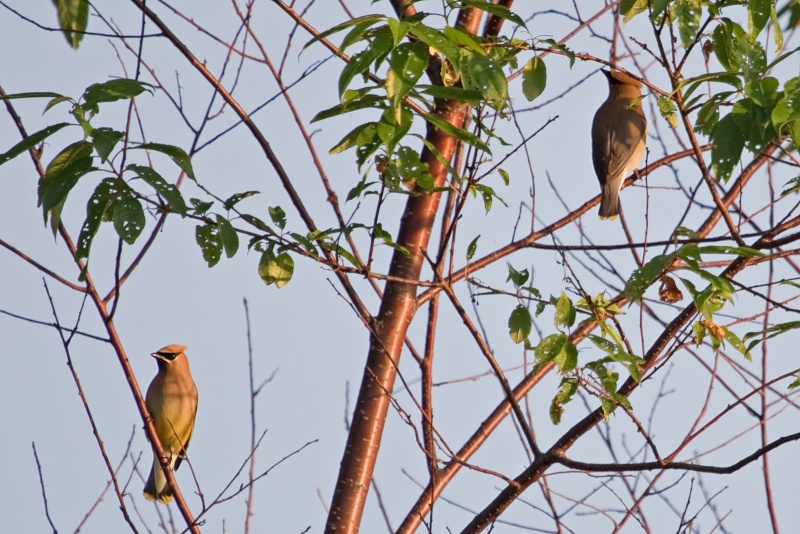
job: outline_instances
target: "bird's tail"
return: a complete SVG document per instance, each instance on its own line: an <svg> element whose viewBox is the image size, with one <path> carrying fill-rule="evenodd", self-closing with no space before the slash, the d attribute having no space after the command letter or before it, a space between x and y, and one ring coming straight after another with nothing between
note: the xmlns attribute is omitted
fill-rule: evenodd
<svg viewBox="0 0 800 534"><path fill-rule="evenodd" d="M167 504L173 499L172 491L167 481L166 477L154 452L154 457L153 466L143 491L144 497L148 500L152 501L157 500L162 503ZM171 467L174 466L175 457L173 457L170 462Z"/></svg>
<svg viewBox="0 0 800 534"><path fill-rule="evenodd" d="M619 204L619 187L609 187L608 184L603 189L603 193L599 211L599 217L602 219L614 220L619 214L620 209Z"/></svg>

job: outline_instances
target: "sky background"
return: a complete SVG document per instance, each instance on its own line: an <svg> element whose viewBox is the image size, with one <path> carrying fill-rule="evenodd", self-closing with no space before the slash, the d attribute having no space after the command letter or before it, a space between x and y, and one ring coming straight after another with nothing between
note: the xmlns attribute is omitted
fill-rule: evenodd
<svg viewBox="0 0 800 534"><path fill-rule="evenodd" d="M199 392L199 409L189 457L207 503L220 494L246 459L250 448L250 403L244 298L249 302L255 384L275 375L256 399L256 432L267 432L256 454L258 474L309 443L256 484L253 532L321 532L325 521L368 346L367 332L338 291L334 274L298 257L293 280L282 289L265 286L256 273L259 255L245 250L209 270L194 240L194 223L171 216L149 253L123 288L114 322L143 391L157 370L150 353L169 343L184 343ZM32 444L37 449L51 516L60 533L73 531L103 493L81 533L124 530L116 498L104 490L108 479L56 330L31 321L53 322L42 273L6 250L0 250L0 404L3 408L0 448L0 517L7 532L48 532ZM458 230L457 266L462 266L466 246L479 234L478 257L507 243L531 224L530 165L536 178L534 206L538 229L583 204L599 192L591 165L588 132L594 110L606 98L606 83L595 64L548 57L548 88L537 103L554 100L550 106L517 114L518 124L501 118L496 126L512 147L493 146L496 160L552 118L559 117L529 143L530 161L521 150L503 166L513 178L507 188L496 175L488 182L504 200L486 214L479 198L469 204ZM74 52L59 33L43 31L0 6L0 83L6 92L53 91L77 98L89 84L134 73L134 59L118 41L89 35ZM119 363L107 343L76 335L69 350L110 460L115 466L126 457L118 478L135 503L139 531L159 532L157 509L141 497L142 480L131 472L133 458L144 477L153 460ZM504 396L485 362L449 305L443 301L435 370L436 426L456 449ZM283 206L293 231L303 228L266 159L241 125L192 158L198 182L223 198L240 191L260 190L241 206L265 219L268 206ZM648 517L657 531L676 531L687 498L696 513L708 495L723 492L714 502L738 532L756 532L768 523L762 493L750 494L762 482L760 464L753 464L731 478L673 474L663 480L680 488L664 500L649 500ZM25 154L0 167L0 238L73 282L78 274L64 247L42 223L31 160ZM674 359L664 384L635 394L632 402L647 412L661 390L654 412L661 446L667 451L695 420L691 407L706 396L709 375L689 353ZM412 429L391 410L375 476L396 528L428 477ZM335 225L308 154L283 101L278 99L253 116L301 192L320 228ZM698 176L689 162L650 176L653 189L633 188L621 193L635 239L668 239L684 194L673 186L677 176ZM180 85L187 115L196 122L212 97L211 89L164 39L147 39L143 53L161 81L173 90ZM505 483L485 474L463 470L436 509L436 532L461 529ZM522 377L523 350L509 339L505 322L516 301L481 295L470 313L484 322L488 341L513 385ZM369 114L359 114L308 126L341 201L360 178L351 153L329 156L326 151ZM190 132L162 92L137 98L148 140L188 147ZM305 121L337 102L336 82L342 63L330 59L291 90ZM528 463L513 424L507 420L471 462L513 476ZM546 295L562 293L566 272L554 251L521 251L508 260L516 269L532 269L532 283ZM587 412L580 399L569 406L561 427L552 427L546 411L559 379L551 375L528 398L538 438L548 444ZM620 288L634 264L629 251L607 253L620 272L606 270L602 259L575 267L589 294ZM276 60L280 58L291 21L269 2L256 3L252 23ZM793 509L796 445L790 444L772 454L776 506L789 518ZM265 68L249 64L242 70L235 94L249 111L276 95L275 83ZM572 500L592 494L595 506L620 507L612 491L598 491L599 481L556 469L550 483ZM228 3L207 3L200 10L182 1L175 6L228 41L239 25ZM216 74L227 50L156 5L180 36ZM110 225L100 227L90 264L96 283L107 290L112 286L116 237ZM204 532L242 532L245 514L243 495L212 508L205 517ZM70 118L64 103L42 114L46 99L14 101L29 133ZM532 487L501 519L536 528L553 528L541 510L540 492ZM298 34L286 59L286 81L329 57L319 46L299 53L308 36ZM83 303L82 296L48 278L47 283L62 324L74 326ZM74 239L85 212L85 201L102 174L95 173L72 193L63 217ZM129 35L136 35L141 21L131 3L96 2L101 14ZM625 242L619 223L599 223L593 209L578 221L594 244ZM610 19L607 14L570 46L606 58ZM527 21L532 35L561 39L575 24L552 13ZM707 459L722 466L758 448L757 433L749 432ZM345 19L339 4L320 2L310 7L308 19L321 30ZM56 27L56 16L50 2L7 4L41 25ZM565 523L576 532L611 531L611 521L584 509ZM757 421L741 417L721 431L693 444L703 451L728 441ZM612 417L617 450L637 449L636 430L625 417ZM797 367L790 338L774 344L773 374ZM773 438L797 428L798 409L777 403ZM573 458L607 461L596 434L573 447ZM123 128L126 104L104 105L94 125ZM49 139L42 159L46 162L81 133L74 126ZM362 532L386 531L373 491L365 513ZM506 288L507 262L501 262L475 275L484 283ZM6 112L0 114L0 153L20 140ZM80 331L103 337L104 331L88 301L80 318ZM182 467L176 475L192 510L201 509L188 468ZM228 108L210 123L204 141L238 122ZM344 213L369 220L375 197L344 206ZM398 220L405 198L397 195L388 199L383 212L387 224ZM400 370L417 396L417 367L406 352ZM676 148L673 135L666 133L665 146L650 141L650 161ZM379 302L363 280L352 278L373 314ZM581 244L575 224L556 234L561 243ZM419 421L412 401L398 380L396 399ZM413 322L409 335L422 347L425 312ZM179 174L168 158L156 158L157 168L172 181ZM536 332L553 333L551 310L537 319ZM529 108L516 80L511 82L514 108ZM376 268L384 273L391 250L378 247ZM102 19L92 15L88 30L109 33ZM733 401L730 395L715 395L711 412ZM635 20L625 30L652 42ZM662 121L651 124L651 135L663 134L669 127ZM139 243L122 254L125 265L135 256ZM203 195L190 183L185 183L185 197ZM743 201L753 207L765 201L755 193ZM522 529L499 523L494 532L516 532ZM704 515L702 533L713 529L713 518ZM797 76L797 61L789 60L784 71ZM631 520L623 532L639 532L642 528ZM743 295L735 306L746 308L754 303ZM707 363L714 361L711 349L700 349ZM585 14L593 14L601 4L594 1ZM637 321L639 309L631 308L629 320ZM652 82L667 88L667 81L654 76ZM656 330L645 332L646 348ZM145 236L156 220L149 215ZM469 304L465 287L458 294Z"/></svg>

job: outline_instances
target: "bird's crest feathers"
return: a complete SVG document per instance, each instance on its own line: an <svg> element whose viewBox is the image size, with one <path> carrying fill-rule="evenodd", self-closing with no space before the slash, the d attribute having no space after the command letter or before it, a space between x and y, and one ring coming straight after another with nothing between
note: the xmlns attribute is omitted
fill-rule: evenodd
<svg viewBox="0 0 800 534"><path fill-rule="evenodd" d="M615 85L615 84L630 85L637 87L641 87L642 83L637 80L629 75L620 71L610 71L604 70L602 71L608 79L610 84Z"/></svg>

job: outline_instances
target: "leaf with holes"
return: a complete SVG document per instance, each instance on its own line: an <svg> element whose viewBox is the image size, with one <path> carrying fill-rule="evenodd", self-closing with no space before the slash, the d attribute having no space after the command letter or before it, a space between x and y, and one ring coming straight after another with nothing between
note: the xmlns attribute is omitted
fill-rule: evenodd
<svg viewBox="0 0 800 534"><path fill-rule="evenodd" d="M130 194L126 192L115 206L113 217L113 221L115 229L122 240L129 244L133 244L142 232L146 223L143 209L140 201Z"/></svg>
<svg viewBox="0 0 800 534"><path fill-rule="evenodd" d="M207 262L209 269L217 264L221 257L223 246L219 228L216 224L211 223L207 223L202 225L198 225L195 230L196 243L200 246L204 260Z"/></svg>
<svg viewBox="0 0 800 534"><path fill-rule="evenodd" d="M145 182L156 190L164 199L174 211L184 216L187 211L187 206L180 192L175 185L169 183L159 174L153 169L149 167L131 164L126 168L135 173Z"/></svg>
<svg viewBox="0 0 800 534"><path fill-rule="evenodd" d="M76 248L76 254L78 258L88 258L92 242L101 223L108 207L113 204L120 192L115 178L106 178L96 187L87 204L87 214L79 235Z"/></svg>

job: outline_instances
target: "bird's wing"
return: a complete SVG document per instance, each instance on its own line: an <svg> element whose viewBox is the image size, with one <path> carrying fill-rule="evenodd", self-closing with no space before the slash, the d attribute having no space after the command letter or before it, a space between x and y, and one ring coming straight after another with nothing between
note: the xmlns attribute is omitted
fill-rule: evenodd
<svg viewBox="0 0 800 534"><path fill-rule="evenodd" d="M599 133L593 134L592 138L593 148L592 152L593 164L596 174L601 184L604 185L609 175L609 165L612 158L611 149L613 145L614 132L610 130L604 135Z"/></svg>
<svg viewBox="0 0 800 534"><path fill-rule="evenodd" d="M640 161L631 162L631 158L635 155L639 146L643 143L646 129L646 123L645 118L632 110L628 110L629 115L628 120L618 122L620 127L610 130L607 138L608 146L607 156L603 162L606 170L606 176L610 178L628 172L633 169L625 169L632 163L635 167Z"/></svg>

